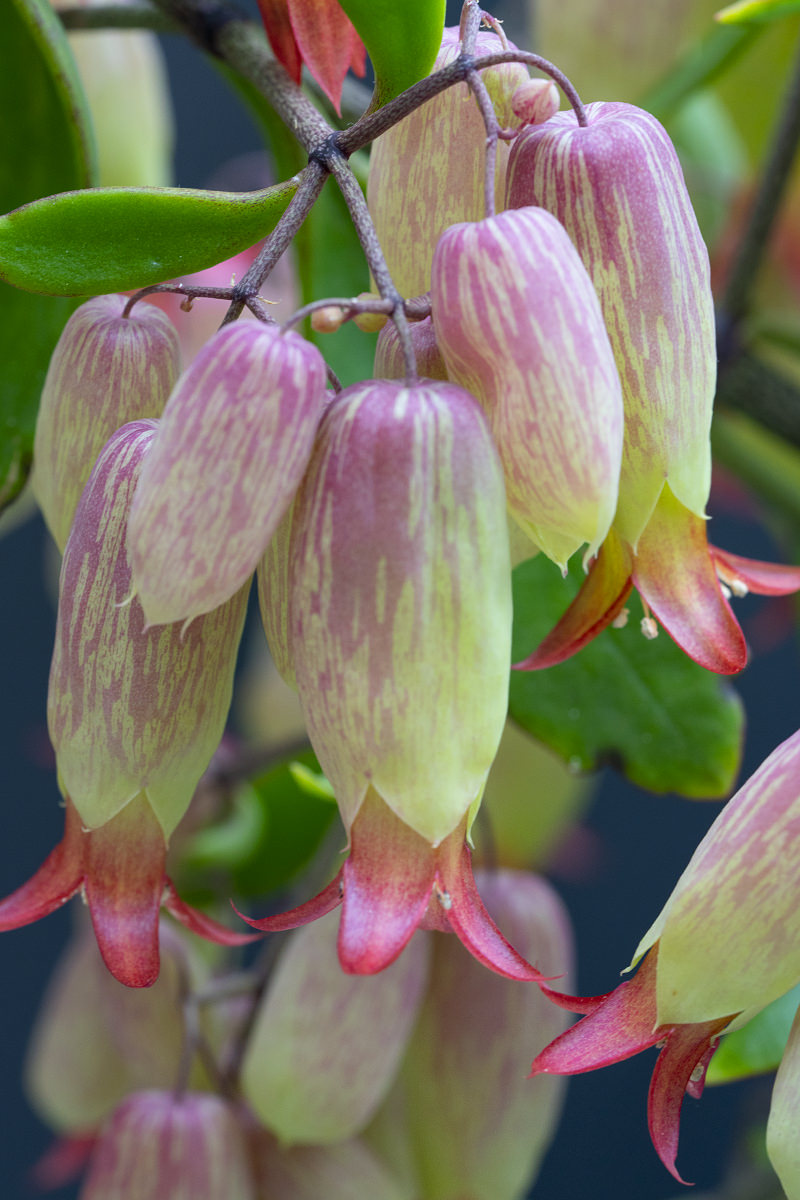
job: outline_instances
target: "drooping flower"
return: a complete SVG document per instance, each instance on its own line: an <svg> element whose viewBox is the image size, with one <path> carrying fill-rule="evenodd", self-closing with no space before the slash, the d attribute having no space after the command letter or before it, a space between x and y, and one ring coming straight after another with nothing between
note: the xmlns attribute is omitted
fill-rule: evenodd
<svg viewBox="0 0 800 1200"><path fill-rule="evenodd" d="M242 1119L233 1107L216 1095L196 1092L177 1097L174 1092L150 1090L133 1093L118 1107L98 1139L80 1194L80 1200L134 1200L157 1196L179 1200L257 1200Z"/></svg>
<svg viewBox="0 0 800 1200"><path fill-rule="evenodd" d="M246 590L184 631L177 625L146 629L142 608L131 596L131 576L127 550L126 522L142 462L154 437L155 421L138 421L122 427L103 448L81 499L62 563L58 618L48 701L48 721L61 787L67 801L64 838L30 880L0 904L0 929L12 929L46 916L81 889L86 898L101 951L112 974L131 986L149 986L158 974L158 914L162 900L177 919L203 935L235 945L242 938L182 903L165 874L166 845L222 735L230 702L236 654L246 611Z"/></svg>
<svg viewBox="0 0 800 1200"><path fill-rule="evenodd" d="M331 1145L360 1134L391 1087L413 1027L427 981L429 944L420 937L413 940L405 954L377 977L368 979L343 973L337 958L336 917L330 915L292 934L284 948L258 1010L242 1066L241 1081L243 1095L262 1123L286 1145Z"/></svg>
<svg viewBox="0 0 800 1200"><path fill-rule="evenodd" d="M351 851L338 876L316 899L291 912L251 923L263 930L288 929L312 920L342 903L338 954L345 971L370 974L390 964L424 921L454 930L476 956L503 973L532 979L537 975L505 942L483 908L472 877L466 836L500 738L506 714L511 615L509 556L502 472L485 418L470 394L450 384L373 381L346 390L332 402L322 421L315 450L296 502L290 557L290 647L309 734L322 767L334 787Z"/></svg>
<svg viewBox="0 0 800 1200"><path fill-rule="evenodd" d="M152 447L144 463L131 508L128 534L134 588L150 625L189 620L217 608L242 587L251 576L291 502L307 464L325 396L326 368L320 352L300 335L258 322L242 322L219 330L184 373L170 397Z"/></svg>
<svg viewBox="0 0 800 1200"><path fill-rule="evenodd" d="M408 1194L420 1200L467 1197L471 1200L515 1200L529 1193L533 1175L555 1132L565 1090L563 1079L543 1078L531 1083L519 1069L519 1045L526 1041L541 1046L564 1028L567 1019L537 988L484 971L453 939L431 933L430 978L396 1084L364 1136L402 1177L408 1179ZM572 934L564 907L544 879L523 871L481 871L478 881L490 912L527 957L540 956L544 965L562 978L571 969Z"/></svg>
<svg viewBox="0 0 800 1200"><path fill-rule="evenodd" d="M800 732L779 746L728 803L702 840L655 923L640 942L635 957L648 954L635 976L607 995L588 998L565 997L548 990L551 1000L585 1017L535 1058L532 1072L574 1074L622 1060L650 1046L664 1043L650 1086L649 1117L651 1137L662 1161L676 1178L679 1116L684 1093L700 1096L707 1066L722 1032L741 1025L800 981L800 913L796 902L800 840ZM772 1130L781 1130L796 1087L797 1046L791 1042L785 1073L773 1098ZM800 1180L787 1169L793 1181L792 1200L800 1193ZM782 1162L783 1138L774 1138Z"/></svg>
<svg viewBox="0 0 800 1200"><path fill-rule="evenodd" d="M337 0L257 0L271 49L296 83L300 82L302 65L305 63L339 114L343 81L350 68L359 76L365 73L365 49L354 27Z"/></svg>
<svg viewBox="0 0 800 1200"><path fill-rule="evenodd" d="M429 291L430 273L436 242L445 229L458 222L478 220L485 216L484 187L486 132L479 110L465 83L448 88L375 140L372 148L367 194L370 210L393 278L402 294L410 297ZM513 96L529 79L527 68L516 62L484 69L481 76L489 92L501 126L516 126L519 122L513 108ZM434 67L438 70L454 60L460 51L458 27L445 29L441 48ZM498 207L502 206L509 150L506 141L498 145L496 188ZM476 42L476 54L496 53L503 45L493 33L480 32Z"/></svg>
<svg viewBox="0 0 800 1200"><path fill-rule="evenodd" d="M709 669L728 674L740 670L746 662L745 640L723 592L718 576L735 592L787 593L800 587L800 570L751 563L707 546L704 512L710 485L710 426L716 374L716 347L708 259L674 148L660 124L649 114L628 104L598 103L587 107L588 124L581 128L572 113L560 113L543 125L526 129L515 142L509 164L506 201L511 209L538 203L567 228L597 291L622 382L625 409L625 437L618 505L612 530L576 600L542 645L518 667L545 667L570 656L618 616L633 585L667 631L690 656Z"/></svg>
<svg viewBox="0 0 800 1200"><path fill-rule="evenodd" d="M77 505L98 454L114 431L129 421L160 417L181 367L177 333L166 315L148 305L138 305L127 318L121 316L128 298L117 294L95 297L82 305L70 316L51 358L41 398L35 434L32 487L46 522L60 550L64 549Z"/></svg>
<svg viewBox="0 0 800 1200"><path fill-rule="evenodd" d="M503 464L510 513L526 535L563 569L575 550L588 543L587 555L594 555L607 533L615 512L623 438L623 410L620 383L600 309L590 279L562 226L544 209L523 208L474 223L452 226L441 235L434 255L431 295L434 330L450 377L478 397L487 415Z"/></svg>

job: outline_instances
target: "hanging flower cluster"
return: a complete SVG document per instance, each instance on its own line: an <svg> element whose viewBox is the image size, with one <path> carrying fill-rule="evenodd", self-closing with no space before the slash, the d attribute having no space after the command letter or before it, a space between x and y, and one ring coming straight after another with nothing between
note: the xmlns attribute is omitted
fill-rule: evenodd
<svg viewBox="0 0 800 1200"><path fill-rule="evenodd" d="M223 1080L168 1058L143 1071L107 1030L107 1063L93 1059L80 1121L56 1105L71 1151L89 1156L84 1200L150 1195L242 1198L328 1194L344 1160L350 1194L513 1200L521 1195L542 1145L520 1133L518 1089L506 1034L557 1038L534 1059L535 1075L582 1072L660 1044L650 1095L650 1130L659 1155L674 1176L681 1097L699 1093L718 1038L800 980L793 854L798 829L798 735L777 750L718 818L638 952L639 972L606 997L574 998L553 985L570 958L551 951L564 922L540 881L489 871L483 899L473 872L471 834L506 721L511 660L513 559L541 552L563 576L577 553L586 578L559 623L517 668L548 668L578 651L620 618L633 587L641 596L647 638L661 626L696 663L725 675L742 670L748 653L729 595L798 591L800 569L750 561L711 546L705 537L716 355L708 260L674 148L654 117L628 104L598 103L557 114L552 84L532 80L521 61L501 61L476 74L474 57L508 43L446 30L437 66L462 62L464 77L381 135L375 148L367 195L382 251L369 265L395 280L364 313L392 318L379 337L373 377L342 389L313 342L265 317L264 300L248 297L258 320L224 323L182 372L176 331L162 311L115 294L88 300L69 320L50 363L36 434L33 488L63 558L47 718L65 810L65 836L29 881L0 903L0 930L31 923L81 893L103 961L117 981L136 989L157 983L161 906L189 930L228 947L296 928L272 978L260 980L249 1011L227 1010L213 1030L181 1032L233 1062ZM169 844L224 734L252 578L274 663L298 697L311 745L338 805L345 859L316 896L233 930L181 900L166 868ZM336 1L258 0L273 52L296 81L305 60L336 107L348 67L363 68L362 41ZM800 1192L786 1114L796 1093L797 1032L776 1090L770 1149L794 1196ZM186 1001L189 950L164 933L166 973ZM538 1080L529 1096L545 1141L560 1083ZM492 1096L491 1122L463 1106L463 1093ZM462 990L474 1001L468 1022L451 1015ZM456 1127L471 1146L449 1162ZM561 1008L585 1017L565 1033ZM550 1117L538 1112L543 1087L550 1090ZM184 1072L175 1091L164 1075Z"/></svg>

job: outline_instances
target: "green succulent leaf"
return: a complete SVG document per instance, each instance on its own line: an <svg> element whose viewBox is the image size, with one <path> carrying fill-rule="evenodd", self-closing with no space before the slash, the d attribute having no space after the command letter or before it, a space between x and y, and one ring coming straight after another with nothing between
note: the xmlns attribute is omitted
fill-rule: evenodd
<svg viewBox="0 0 800 1200"><path fill-rule="evenodd" d="M220 876L224 874L224 887L242 897L259 896L286 886L308 865L338 813L313 753L307 751L278 764L238 788L224 819L197 832L182 851L179 866L181 892L194 903L207 901L219 892Z"/></svg>
<svg viewBox="0 0 800 1200"><path fill-rule="evenodd" d="M576 770L591 770L609 762L639 786L658 793L673 791L694 799L725 796L733 787L740 761L744 708L730 684L692 662L663 631L653 642L642 637L638 621L632 620L624 629L608 629L567 662L537 672L511 672L509 712L515 721L562 756ZM566 582L543 554L519 565L514 572L514 662L530 653L557 621L577 591L584 574L576 565Z"/></svg>
<svg viewBox="0 0 800 1200"><path fill-rule="evenodd" d="M372 108L379 107L430 73L441 43L445 17L445 0L382 0L340 0L341 6L355 26L368 51L375 72L376 82Z"/></svg>
<svg viewBox="0 0 800 1200"><path fill-rule="evenodd" d="M753 22L766 22L776 20L800 12L800 0L739 0L739 2L727 6L716 14L716 20L723 24L735 24Z"/></svg>
<svg viewBox="0 0 800 1200"><path fill-rule="evenodd" d="M87 107L62 26L47 0L13 0L4 7L0 40L0 144L4 160L0 176L0 211L15 208L47 192L87 186L94 181L94 150ZM0 509L10 502L23 486L30 465L36 414L49 358L74 302L28 295L0 282L0 357L4 363L0 381Z"/></svg>
<svg viewBox="0 0 800 1200"><path fill-rule="evenodd" d="M709 1066L707 1080L709 1084L725 1083L776 1070L780 1063L800 1000L800 983L795 988L769 1005L742 1028L724 1036Z"/></svg>
<svg viewBox="0 0 800 1200"><path fill-rule="evenodd" d="M206 268L249 247L272 229L296 190L295 179L257 192L243 194L173 188L106 188L69 192L41 199L0 217L0 277L17 287L34 292L67 296L91 295L142 287Z"/></svg>

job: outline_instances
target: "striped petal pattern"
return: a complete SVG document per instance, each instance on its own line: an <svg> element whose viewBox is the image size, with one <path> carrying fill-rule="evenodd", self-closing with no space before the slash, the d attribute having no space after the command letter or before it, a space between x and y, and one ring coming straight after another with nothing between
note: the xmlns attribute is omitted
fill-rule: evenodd
<svg viewBox="0 0 800 1200"><path fill-rule="evenodd" d="M131 510L129 536L134 586L150 625L190 620L221 605L250 578L292 500L307 463L325 396L326 368L316 348L300 336L259 322L242 322L217 332L183 375L169 399L157 437L143 467Z"/></svg>
<svg viewBox="0 0 800 1200"><path fill-rule="evenodd" d="M140 604L133 598L125 526L142 464L155 437L155 421L131 422L112 437L101 454L81 500L62 564L58 618L48 700L48 720L62 788L72 799L85 827L100 827L143 791L167 837L173 831L221 738L230 702L236 653L245 615L246 591L241 589L227 604L183 630L178 624L147 629Z"/></svg>
<svg viewBox="0 0 800 1200"><path fill-rule="evenodd" d="M297 498L291 553L291 639L300 697L314 749L334 788L348 832L370 785L402 820L434 846L446 837L480 796L502 732L506 712L511 620L510 569L502 472L486 421L473 397L451 384L432 382L409 386L399 382L372 381L344 390L325 413L309 469Z"/></svg>
<svg viewBox="0 0 800 1200"><path fill-rule="evenodd" d="M616 528L635 549L667 478L674 495L688 510L703 518L710 484L709 433L716 374L715 331L708 258L690 202L677 155L664 129L649 113L624 103L595 103L587 107L588 126L579 127L572 113L560 113L543 125L525 129L515 143L509 163L506 202L511 209L540 204L562 222L576 246L597 290L622 381L625 404L625 444Z"/></svg>
<svg viewBox="0 0 800 1200"><path fill-rule="evenodd" d="M131 420L160 417L181 367L177 333L166 314L150 305L138 304L127 319L121 316L128 298L117 294L92 298L75 311L67 323L52 356L42 394L35 436L32 488L48 526L60 550L64 549L77 505L98 453L115 430Z"/></svg>
<svg viewBox="0 0 800 1200"><path fill-rule="evenodd" d="M524 208L471 224L456 225L442 234L433 260L432 309L436 336L450 377L477 396L486 411L503 462L510 512L526 534L563 569L573 552L588 542L587 556L596 553L610 526L616 506L623 434L623 408L620 384L598 301L588 275L561 224L544 209Z"/></svg>
<svg viewBox="0 0 800 1200"><path fill-rule="evenodd" d="M727 804L698 847L657 920L636 949L637 958L659 938L657 989L659 1023L700 1022L745 1010L760 1009L790 989L800 978L800 914L797 903L798 852L800 845L800 731L779 746Z"/></svg>
<svg viewBox="0 0 800 1200"><path fill-rule="evenodd" d="M410 297L428 291L435 243L444 229L457 222L480 220L484 215L485 129L481 115L465 84L454 85L427 103L373 142L367 193L368 203L391 273L401 293ZM511 101L516 90L530 78L523 64L504 64L482 71L482 78L490 93L501 125L517 125ZM459 48L459 28L447 28L435 66L438 70L456 58ZM502 207L509 150L506 142L499 143L495 188L498 207ZM477 35L476 54L494 53L503 48L498 38L489 32Z"/></svg>

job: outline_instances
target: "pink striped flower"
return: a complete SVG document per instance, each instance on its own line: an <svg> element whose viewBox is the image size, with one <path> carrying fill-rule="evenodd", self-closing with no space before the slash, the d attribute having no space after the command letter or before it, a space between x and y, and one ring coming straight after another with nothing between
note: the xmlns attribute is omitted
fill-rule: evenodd
<svg viewBox="0 0 800 1200"><path fill-rule="evenodd" d="M58 619L48 701L48 721L66 806L64 838L30 880L0 904L0 929L17 928L51 913L79 890L85 895L105 964L119 980L132 986L149 986L159 974L158 915L162 900L177 919L210 939L235 944L242 938L182 903L165 873L166 846L221 738L230 702L236 655L246 610L246 590L183 632L178 624L147 629L142 608L132 597L126 534L127 517L141 467L155 434L156 422L140 421L124 426L106 443L80 501L62 563Z"/></svg>
<svg viewBox="0 0 800 1200"><path fill-rule="evenodd" d="M221 605L249 580L293 498L308 461L325 394L327 368L315 347L297 334L252 321L226 327L214 336L184 373L170 397L152 449L146 458L131 509L128 533L134 588L150 625L190 620Z"/></svg>
<svg viewBox="0 0 800 1200"><path fill-rule="evenodd" d="M172 1091L140 1091L132 1094L117 1108L95 1146L80 1194L80 1200L143 1200L144 1196L173 1200L258 1200L241 1116L226 1101L207 1093L190 1093L178 1098Z"/></svg>
<svg viewBox="0 0 800 1200"><path fill-rule="evenodd" d="M448 88L375 140L372 148L367 194L370 210L392 275L402 295L412 296L428 292L434 249L441 232L457 222L478 220L486 214L484 194L486 131L477 105L464 83ZM513 98L518 89L529 82L527 67L518 63L508 63L485 69L480 75L488 89L501 126L515 126L520 123L513 109ZM444 67L455 59L460 51L458 27L445 29L435 69ZM502 203L509 152L507 142L499 142L495 180L498 208ZM481 31L476 41L476 54L489 54L504 48L495 34Z"/></svg>
<svg viewBox="0 0 800 1200"><path fill-rule="evenodd" d="M502 472L485 418L472 396L450 384L373 381L347 389L328 407L296 505L290 555L290 647L310 739L336 794L351 852L338 876L317 898L289 913L251 923L263 930L292 929L342 904L338 958L347 972L372 973L392 963L422 922L454 930L477 957L503 973L534 979L538 974L510 949L486 913L473 882L466 836L500 738L506 713L511 620L510 573Z"/></svg>
<svg viewBox="0 0 800 1200"><path fill-rule="evenodd" d="M128 297L117 295L96 296L79 307L68 320L50 360L37 419L31 485L46 522L58 546L63 551L80 497L100 450L115 431L128 421L160 417L181 367L177 333L166 315L149 305L138 305L126 319L122 315Z"/></svg>
<svg viewBox="0 0 800 1200"><path fill-rule="evenodd" d="M571 237L597 291L622 382L625 411L625 437L618 505L612 530L576 600L541 646L519 666L530 669L554 664L575 652L618 616L633 586L676 642L706 668L724 673L740 671L746 660L745 640L721 587L720 578L735 593L785 594L800 588L800 570L750 562L708 546L704 513L710 485L710 428L716 371L714 316L707 256L675 151L664 129L650 114L627 104L599 103L587 107L588 125L580 128L573 113L560 113L543 125L524 130L513 147L507 179L507 202L510 209L539 204L559 219Z"/></svg>
<svg viewBox="0 0 800 1200"><path fill-rule="evenodd" d="M664 1044L651 1080L648 1121L655 1148L668 1170L680 1180L675 1166L680 1111L684 1093L700 1096L707 1066L723 1031L741 1025L800 981L800 911L797 900L800 836L800 732L779 746L727 804L696 850L663 909L637 948L635 959L650 951L635 976L608 995L590 998L566 997L547 991L556 1004L586 1016L534 1059L533 1073L577 1074L623 1059L651 1046ZM800 1196L800 1165L796 1160L797 1096L800 1091L800 1030L796 1021L773 1100L770 1152L790 1197Z"/></svg>
<svg viewBox="0 0 800 1200"><path fill-rule="evenodd" d="M510 512L520 529L564 570L573 552L588 543L587 556L594 555L608 533L616 506L623 434L623 411L620 383L598 301L588 275L562 226L544 209L524 208L475 223L452 226L439 239L434 258L431 297L434 329L450 378L473 393L484 407L503 463Z"/></svg>

